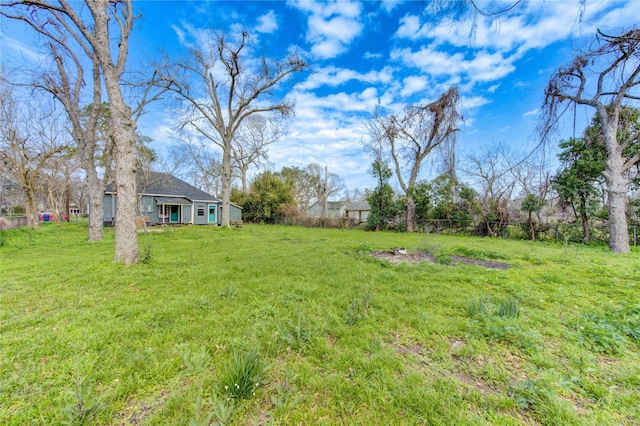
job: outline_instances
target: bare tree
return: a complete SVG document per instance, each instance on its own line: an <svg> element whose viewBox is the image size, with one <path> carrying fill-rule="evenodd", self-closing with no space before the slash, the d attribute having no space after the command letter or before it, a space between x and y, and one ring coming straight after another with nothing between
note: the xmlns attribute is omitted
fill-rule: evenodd
<svg viewBox="0 0 640 426"><path fill-rule="evenodd" d="M187 180L193 179L192 185L212 195L217 195L220 193L222 170L222 165L218 153L214 152L210 147L200 139L187 132L182 132L183 136L179 144L173 146L170 152L171 159L175 173L183 176Z"/></svg>
<svg viewBox="0 0 640 426"><path fill-rule="evenodd" d="M515 185L519 187L519 194L515 195L524 198L531 195L536 196L538 205L542 207L547 203L548 195L551 189L551 173L548 168L548 163L545 159L544 152L537 150L538 155L523 155L519 157L513 153L509 154L506 150L500 149L502 155L507 166L507 173L513 180ZM534 210L538 219L538 223L542 223L541 212L542 208Z"/></svg>
<svg viewBox="0 0 640 426"><path fill-rule="evenodd" d="M79 49L68 47L67 52L71 50L88 58L95 56L100 65L103 80L109 100L112 124L110 135L114 147L117 202L114 260L126 264L138 263L139 254L135 218L135 211L137 202L136 187L136 154L135 150L136 138L136 125L131 110L125 101L120 83L124 71L129 48L129 40L134 20L132 0L99 0L79 2L36 0L10 1L0 1L0 15L20 21L47 37L57 46L65 45L70 39Z"/></svg>
<svg viewBox="0 0 640 426"><path fill-rule="evenodd" d="M323 203L331 198L342 195L347 191L344 182L340 176L334 173L325 173L326 169L315 163L310 163L302 169L297 167L283 167L278 175L293 182L292 195L301 212L307 213L310 207L317 203ZM327 214L323 211L323 216Z"/></svg>
<svg viewBox="0 0 640 426"><path fill-rule="evenodd" d="M281 61L274 61L264 57L257 60L249 55L247 43L250 36L244 31L235 42L220 34L216 34L214 42L192 50L190 59L167 64L160 73L166 87L175 93L176 97L186 105L182 112L181 127L194 131L207 139L222 150L222 202L221 225L227 227L231 226L229 213L232 173L233 139L244 120L255 114L272 113L287 117L293 114L294 103L280 98L271 102L267 98L273 98L275 89L293 73L302 72L308 64L296 54L291 54Z"/></svg>
<svg viewBox="0 0 640 426"><path fill-rule="evenodd" d="M268 146L279 140L284 131L284 121L281 116L276 115L269 117L262 115L255 114L250 116L245 119L234 136L232 146L232 165L236 169L241 182L243 193L248 191L247 175L251 167L259 167L266 164L268 157Z"/></svg>
<svg viewBox="0 0 640 426"><path fill-rule="evenodd" d="M38 223L36 204L36 196L42 185L43 180L41 175L43 170L54 157L67 149L64 137L64 132L58 125L59 118L50 110L44 110L41 106L47 104L42 100L38 104L29 101L26 97L17 101L8 85L3 84L0 93L0 163L7 173L20 185L26 196L25 208L27 217L27 225L32 228L37 229Z"/></svg>
<svg viewBox="0 0 640 426"><path fill-rule="evenodd" d="M624 152L633 143L638 140L638 131L620 132L621 112L626 103L640 100L640 29L636 28L617 36L612 36L599 33L595 47L582 55L578 55L572 63L554 73L545 91L544 116L543 128L545 136L557 124L557 117L567 110L562 108L562 104L566 101L570 103L589 106L595 109L600 116L603 142L608 150L604 175L607 189L610 232L609 246L612 251L618 253L630 252L628 228L626 214L626 197L629 181L628 172L640 159L640 153L625 158Z"/></svg>
<svg viewBox="0 0 640 426"><path fill-rule="evenodd" d="M419 177L422 164L429 154L437 147L455 137L458 130L458 121L462 118L458 111L459 94L457 88L451 88L434 102L424 105L407 107L401 116L392 115L388 116L375 116L370 124L370 134L379 140L371 140L372 144L381 146L383 150L388 152L394 165L396 177L406 197L407 220L407 232L413 232L415 224L415 203L413 199L413 189Z"/></svg>
<svg viewBox="0 0 640 426"><path fill-rule="evenodd" d="M55 221L63 220L65 213L68 220L71 194L72 177L79 168L79 163L74 149L66 149L65 151L51 158L46 164L39 175L39 179L44 192L45 192L49 207L54 216Z"/></svg>
<svg viewBox="0 0 640 426"><path fill-rule="evenodd" d="M478 194L477 209L481 219L481 223L477 230L480 235L496 236L509 222L509 206L516 182L509 173L512 167L508 159L504 145L496 145L487 148L467 158L467 166L463 168L463 173L469 177L474 188L478 188Z"/></svg>

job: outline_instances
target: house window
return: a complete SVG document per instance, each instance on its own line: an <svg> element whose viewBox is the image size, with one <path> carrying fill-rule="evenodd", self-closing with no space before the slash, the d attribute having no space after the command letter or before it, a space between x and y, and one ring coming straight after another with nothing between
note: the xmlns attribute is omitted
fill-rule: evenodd
<svg viewBox="0 0 640 426"><path fill-rule="evenodd" d="M198 207L197 212L197 216L201 217L205 216L205 208L203 207Z"/></svg>

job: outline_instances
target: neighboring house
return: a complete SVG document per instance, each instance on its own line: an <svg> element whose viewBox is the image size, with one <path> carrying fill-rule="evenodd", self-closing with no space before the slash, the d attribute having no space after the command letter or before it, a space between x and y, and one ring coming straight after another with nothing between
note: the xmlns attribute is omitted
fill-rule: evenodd
<svg viewBox="0 0 640 426"><path fill-rule="evenodd" d="M140 199L137 210L138 215L144 217L146 222L151 225L162 224L187 224L220 225L222 204L221 200L169 174L152 172L143 178L139 178L138 185L138 193ZM117 196L112 185L108 185L105 193L103 205L103 216L105 224L113 225L116 211ZM242 208L232 203L230 209L230 219L232 224L238 224L242 222Z"/></svg>
<svg viewBox="0 0 640 426"><path fill-rule="evenodd" d="M348 204L345 210L345 217L352 219L360 223L367 221L368 216L370 212L370 207L367 201L363 200L363 201L352 202Z"/></svg>
<svg viewBox="0 0 640 426"><path fill-rule="evenodd" d="M340 218L345 216L345 210L347 206L346 201L342 200L343 201L327 201L327 217L332 218ZM317 202L309 208L308 214L313 217L317 217L319 218L323 217L324 206L324 202Z"/></svg>
<svg viewBox="0 0 640 426"><path fill-rule="evenodd" d="M348 218L360 223L366 221L370 210L370 206L366 201L350 202L343 200L339 201L327 201L327 217L332 218ZM323 217L323 202L318 202L311 206L308 212L311 217Z"/></svg>

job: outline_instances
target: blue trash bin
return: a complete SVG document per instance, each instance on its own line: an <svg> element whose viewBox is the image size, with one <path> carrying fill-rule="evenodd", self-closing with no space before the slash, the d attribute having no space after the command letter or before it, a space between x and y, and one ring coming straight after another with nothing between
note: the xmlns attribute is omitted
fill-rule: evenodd
<svg viewBox="0 0 640 426"><path fill-rule="evenodd" d="M43 215L43 221L45 222L49 222L50 220L51 215L46 213L44 214Z"/></svg>

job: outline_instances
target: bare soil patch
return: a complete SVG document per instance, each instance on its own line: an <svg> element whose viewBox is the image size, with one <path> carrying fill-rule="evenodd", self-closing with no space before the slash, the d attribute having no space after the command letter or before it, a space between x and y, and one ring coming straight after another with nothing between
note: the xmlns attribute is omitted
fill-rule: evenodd
<svg viewBox="0 0 640 426"><path fill-rule="evenodd" d="M413 264L428 261L433 263L437 262L435 256L431 254L422 252L408 252L404 249L400 248L394 248L393 250L387 251L375 251L371 253L372 256L378 259L384 260L392 264L398 264L404 262L409 264ZM459 263L475 265L490 269L496 269L505 270L509 268L509 265L505 263L472 258L461 256L454 255L450 256L453 265Z"/></svg>

